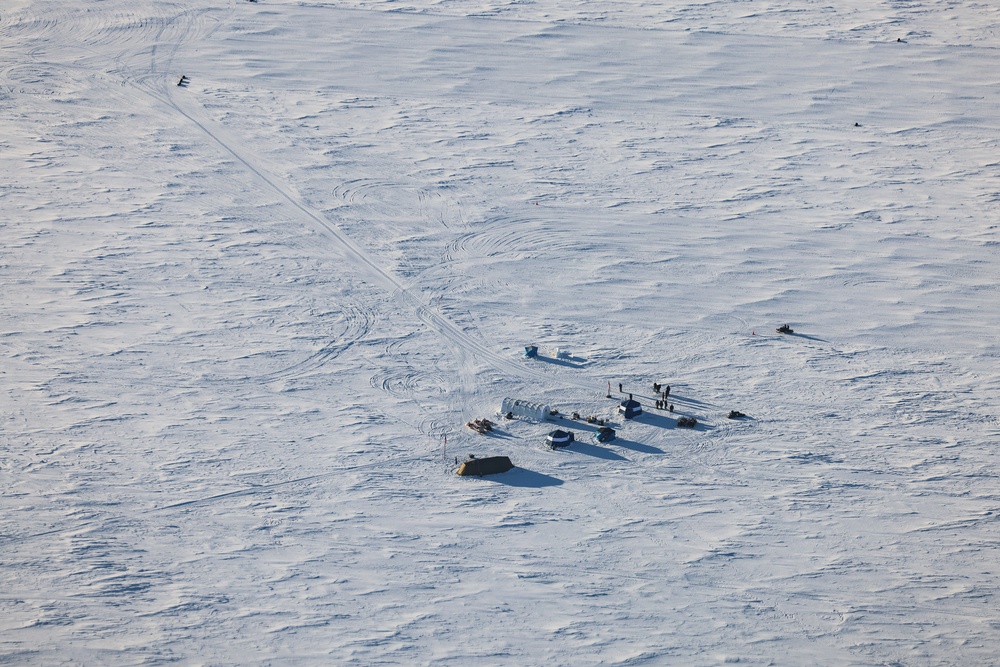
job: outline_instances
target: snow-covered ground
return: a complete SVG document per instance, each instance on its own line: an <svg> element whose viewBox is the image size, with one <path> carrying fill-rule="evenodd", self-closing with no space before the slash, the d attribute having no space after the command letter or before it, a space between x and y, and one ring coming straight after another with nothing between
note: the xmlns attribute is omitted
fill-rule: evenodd
<svg viewBox="0 0 1000 667"><path fill-rule="evenodd" d="M0 659L9 664L666 665L990 665L1000 660L1000 343L1000 9L991 3L805 0L445 2L112 0L79 3L4 0L0 23ZM501 420L491 436L464 428L469 419L494 416L506 395L613 420L620 439L594 445L591 424L560 419L579 441L556 453L541 446L552 425ZM510 456L515 471L481 479L454 476L455 461L469 454ZM647 414L622 424L607 385L638 397ZM671 385L674 414L654 409L653 381ZM676 428L680 416L697 417L696 430ZM523 346L535 343L542 358L524 360Z"/></svg>

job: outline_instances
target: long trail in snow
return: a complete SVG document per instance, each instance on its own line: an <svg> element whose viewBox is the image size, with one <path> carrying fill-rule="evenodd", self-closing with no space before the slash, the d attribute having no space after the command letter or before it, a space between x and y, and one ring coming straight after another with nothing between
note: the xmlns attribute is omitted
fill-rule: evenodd
<svg viewBox="0 0 1000 667"><path fill-rule="evenodd" d="M564 376L557 377L531 369L499 354L474 339L441 314L431 309L417 296L340 229L282 184L251 158L236 147L236 142L225 137L225 129L213 127L214 123L195 110L182 107L167 87L165 96L155 95L188 120L245 168L255 179L290 205L305 220L336 244L347 259L393 294L428 327L453 344L479 357L497 370L511 375L559 383L589 390L600 388L602 382L591 382Z"/></svg>

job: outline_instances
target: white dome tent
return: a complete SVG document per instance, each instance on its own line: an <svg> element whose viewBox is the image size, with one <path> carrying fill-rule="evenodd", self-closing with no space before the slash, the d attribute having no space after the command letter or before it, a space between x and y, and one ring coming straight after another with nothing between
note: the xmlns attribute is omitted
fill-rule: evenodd
<svg viewBox="0 0 1000 667"><path fill-rule="evenodd" d="M545 421L551 413L551 409L548 405L530 402L518 399L508 398L503 399L501 407L501 414L505 416L510 415L514 417L536 421Z"/></svg>

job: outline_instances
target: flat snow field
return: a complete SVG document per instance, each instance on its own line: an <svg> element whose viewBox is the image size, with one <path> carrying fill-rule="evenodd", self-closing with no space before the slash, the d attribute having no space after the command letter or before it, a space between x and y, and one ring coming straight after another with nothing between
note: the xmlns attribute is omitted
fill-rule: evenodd
<svg viewBox="0 0 1000 667"><path fill-rule="evenodd" d="M0 665L685 665L996 665L1000 658L1000 4L957 1L664 0L660 2L432 0L90 1L4 0L0 22ZM548 404L561 413L548 424L498 417L504 396ZM510 456L514 471L477 479L453 474L468 454ZM571 414L611 420L619 439L595 444L595 425ZM573 446L550 452L542 441L556 427L576 434ZM674 413L656 408L652 383L670 384ZM625 423L615 410L630 393L646 413ZM464 425L485 416L498 426L483 436Z"/></svg>

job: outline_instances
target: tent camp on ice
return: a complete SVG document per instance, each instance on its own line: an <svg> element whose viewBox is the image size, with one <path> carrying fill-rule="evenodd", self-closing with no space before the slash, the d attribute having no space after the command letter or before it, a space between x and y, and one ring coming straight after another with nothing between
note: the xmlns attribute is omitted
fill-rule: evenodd
<svg viewBox="0 0 1000 667"><path fill-rule="evenodd" d="M481 476L506 472L514 468L514 466L508 456L496 456L494 457L478 458L472 457L460 465L456 472L460 476Z"/></svg>
<svg viewBox="0 0 1000 667"><path fill-rule="evenodd" d="M546 445L551 448L554 449L567 446L576 440L573 432L568 432L557 429L549 433L546 439Z"/></svg>
<svg viewBox="0 0 1000 667"><path fill-rule="evenodd" d="M640 403L632 399L630 394L630 398L622 401L619 406L618 411L625 419L631 419L642 414L642 408Z"/></svg>
<svg viewBox="0 0 1000 667"><path fill-rule="evenodd" d="M548 405L536 403L510 398L504 398L501 407L501 414L511 418L519 418L537 421L545 421L551 413L551 409Z"/></svg>

